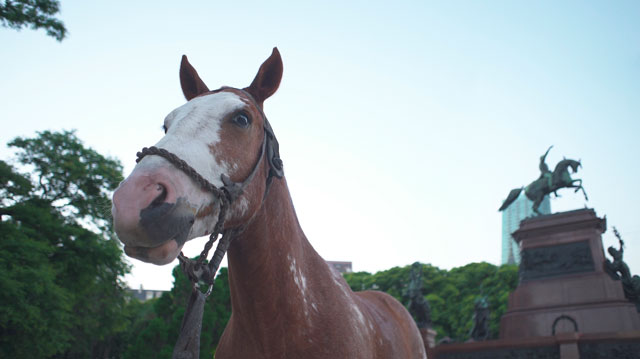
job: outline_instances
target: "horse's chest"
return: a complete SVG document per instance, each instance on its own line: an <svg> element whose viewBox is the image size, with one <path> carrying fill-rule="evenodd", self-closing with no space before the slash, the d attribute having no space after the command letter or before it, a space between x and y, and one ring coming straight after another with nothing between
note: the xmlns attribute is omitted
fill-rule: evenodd
<svg viewBox="0 0 640 359"><path fill-rule="evenodd" d="M226 328L216 353L215 359L276 358L288 358L292 359L303 358L311 359L330 358L373 358L374 353L370 352L372 347L369 333L366 329L359 326L354 327L353 323L358 322L357 318L351 319L347 317L337 318L313 322L304 321L296 325L291 324L275 327L257 333L249 334L244 330L236 327L232 323ZM262 326L256 322L256 327Z"/></svg>

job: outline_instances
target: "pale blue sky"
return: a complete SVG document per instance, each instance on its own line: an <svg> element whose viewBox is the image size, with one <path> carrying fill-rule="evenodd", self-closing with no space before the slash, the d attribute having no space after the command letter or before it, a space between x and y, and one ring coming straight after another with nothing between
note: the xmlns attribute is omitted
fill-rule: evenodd
<svg viewBox="0 0 640 359"><path fill-rule="evenodd" d="M248 85L274 45L280 49L285 67L280 91L264 104L280 143L286 174L301 223L311 242L325 259L354 261L354 270L375 271L419 261L449 268L480 260L499 264L501 214L496 210L511 189L527 184L538 176L538 159L551 144L555 146L547 158L551 167L563 157L582 159L584 168L574 177L583 179L590 201L586 204L619 229L627 243L626 258L633 272L640 274L639 145L640 123L640 2L533 1L353 2L266 2L62 1L62 18L71 34L60 44L40 31L0 29L0 68L3 130L0 143L44 129L75 129L88 146L121 159L128 174L133 167L136 150L155 143L162 135L163 116L184 102L177 77L180 55L186 54L210 88ZM162 289L171 287L170 266L159 268L132 260L135 265L131 285ZM561 198L552 200L553 211L584 208L584 198L563 189ZM611 229L604 234L605 247L615 243ZM187 247L194 254L200 251L201 241Z"/></svg>

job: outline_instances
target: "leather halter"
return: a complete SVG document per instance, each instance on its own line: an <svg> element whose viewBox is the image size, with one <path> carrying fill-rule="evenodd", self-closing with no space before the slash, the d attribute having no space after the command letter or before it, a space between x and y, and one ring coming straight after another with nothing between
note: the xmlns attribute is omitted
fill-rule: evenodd
<svg viewBox="0 0 640 359"><path fill-rule="evenodd" d="M222 230L230 206L236 199L242 195L245 189L253 180L266 153L270 169L266 181L266 186L263 201L267 194L273 177L282 178L284 174L282 161L279 156L279 144L265 114L251 94L241 89L234 89L243 93L260 113L263 119L264 135L259 157L254 167L245 180L239 183L233 181L225 174L221 174L222 187L218 188L202 176L185 161L165 149L154 147L144 148L138 153L136 162L140 162L146 155L157 155L164 158L191 178L205 190L214 194L219 203L218 218L209 239L198 259L194 261L184 256L182 251L178 257L183 270L195 287L200 280L210 285L207 295L208 296L211 290L215 274L232 238L228 232L239 232L239 228ZM203 266L210 249L220 233L223 235L208 266ZM232 88L223 86L219 91Z"/></svg>
<svg viewBox="0 0 640 359"><path fill-rule="evenodd" d="M205 301L212 291L215 275L232 239L243 230L245 226L229 229L223 229L229 207L243 193L245 188L251 183L261 164L266 153L269 166L266 182L266 186L262 201L266 198L273 177L282 178L284 174L282 161L279 156L279 145L265 114L251 94L244 90L236 89L244 94L259 111L263 119L264 135L258 160L248 177L241 183L234 182L225 174L220 175L224 186L219 188L212 184L182 159L167 150L155 147L143 148L141 152L137 153L137 163L146 155L159 155L167 160L195 181L204 189L214 194L219 203L218 218L209 239L198 259L194 261L188 258L181 252L178 257L182 270L189 278L192 283L192 292L182 322L178 339L174 348L172 357L176 359L189 358L199 358L200 335ZM212 258L208 265L203 265L210 249L220 233L223 233ZM210 286L204 295L198 288L199 280ZM223 87L219 91L231 88Z"/></svg>

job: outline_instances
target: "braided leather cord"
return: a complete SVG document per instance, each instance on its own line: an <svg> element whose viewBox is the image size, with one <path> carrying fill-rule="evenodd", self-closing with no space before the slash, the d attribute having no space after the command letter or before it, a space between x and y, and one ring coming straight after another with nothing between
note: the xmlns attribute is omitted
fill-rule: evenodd
<svg viewBox="0 0 640 359"><path fill-rule="evenodd" d="M227 197L223 190L218 188L203 177L192 167L187 163L174 154L164 149L153 146L148 148L146 147L136 154L137 158L135 163L139 163L144 156L149 155L157 155L163 157L179 169L181 170L200 185L202 189L212 192L217 198Z"/></svg>

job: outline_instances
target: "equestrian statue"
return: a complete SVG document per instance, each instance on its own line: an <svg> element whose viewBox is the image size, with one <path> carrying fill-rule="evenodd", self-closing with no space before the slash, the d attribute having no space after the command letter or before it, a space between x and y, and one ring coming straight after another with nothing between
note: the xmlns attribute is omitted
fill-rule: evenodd
<svg viewBox="0 0 640 359"><path fill-rule="evenodd" d="M532 209L536 215L540 215L539 207L546 195L552 193L558 198L557 190L563 188L575 188L575 192L582 190L585 198L588 202L588 197L582 185L582 179L572 179L568 170L570 167L574 174L581 165L580 161L565 158L558 163L552 173L546 163L546 157L553 146L550 146L543 156L540 157L540 161L539 168L541 172L540 177L525 187L518 188L511 190L507 198L499 209L499 211L503 211L517 199L523 189L527 198L534 202Z"/></svg>

